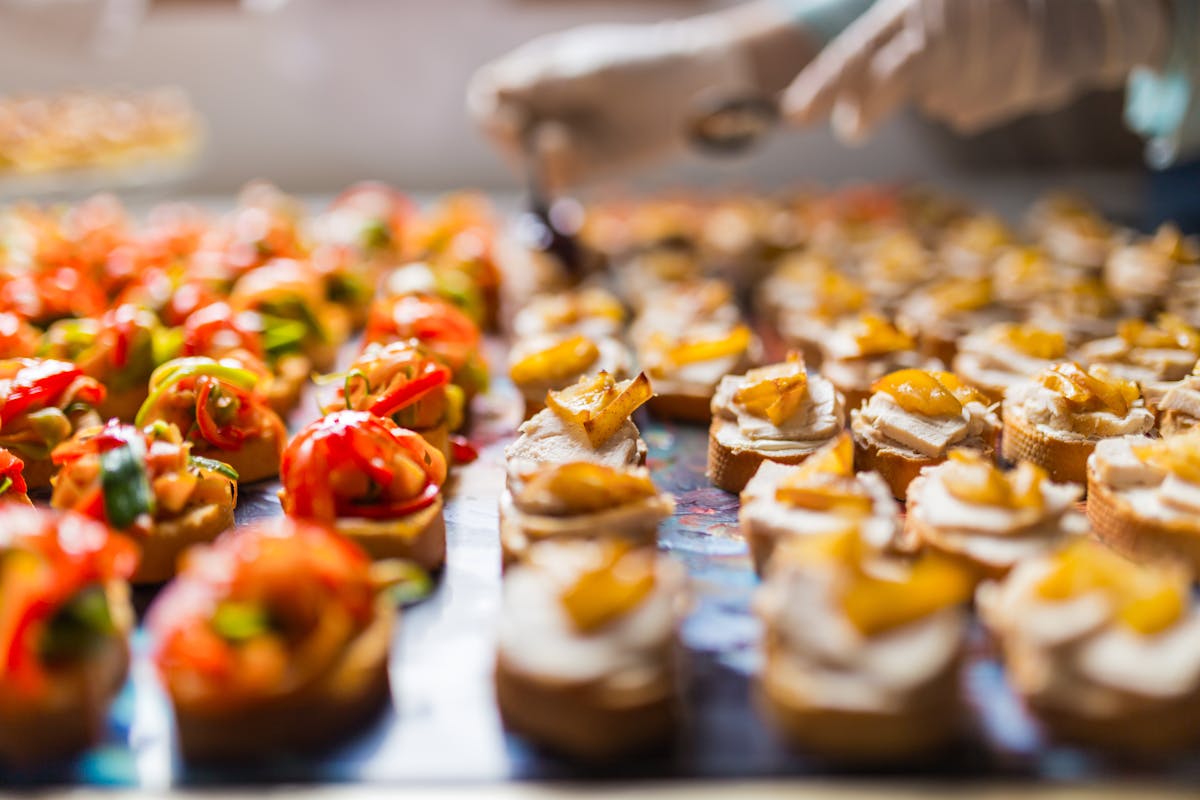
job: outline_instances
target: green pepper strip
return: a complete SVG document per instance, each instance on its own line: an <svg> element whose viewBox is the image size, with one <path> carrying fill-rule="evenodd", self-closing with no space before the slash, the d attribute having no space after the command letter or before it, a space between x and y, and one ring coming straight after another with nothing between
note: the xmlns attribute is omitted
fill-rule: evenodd
<svg viewBox="0 0 1200 800"><path fill-rule="evenodd" d="M139 435L124 441L122 445L100 454L101 478L105 512L109 524L118 529L127 529L142 513L153 513L154 497L145 468L146 446Z"/></svg>
<svg viewBox="0 0 1200 800"><path fill-rule="evenodd" d="M239 480L239 474L234 468L224 462L214 459L189 454L189 460L191 465L205 471L214 472L234 481Z"/></svg>
<svg viewBox="0 0 1200 800"><path fill-rule="evenodd" d="M207 376L226 381L243 389L249 390L254 388L259 378L248 370L214 362L208 359L196 357L179 359L167 363L155 370L150 379L151 392L139 410L135 420L136 425L143 426L147 417L163 396L173 387L186 378Z"/></svg>

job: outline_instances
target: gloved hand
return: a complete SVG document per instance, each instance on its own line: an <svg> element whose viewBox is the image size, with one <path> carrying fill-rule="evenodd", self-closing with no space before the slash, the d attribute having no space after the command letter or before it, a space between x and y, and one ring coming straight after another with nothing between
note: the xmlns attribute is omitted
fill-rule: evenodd
<svg viewBox="0 0 1200 800"><path fill-rule="evenodd" d="M830 116L835 132L845 140L859 140L903 104L912 103L961 132L972 133L1027 112L1054 109L1085 89L1118 84L1137 65L1153 65L1164 57L1168 40L1168 13L1163 0L881 0L840 34L798 75L783 97L783 114L797 124L809 124Z"/></svg>
<svg viewBox="0 0 1200 800"><path fill-rule="evenodd" d="M550 183L557 185L584 181L602 174L649 160L683 146L688 121L703 98L723 99L765 89L764 81L776 80L776 91L795 75L803 61L786 62L809 56L816 50L802 41L788 19L769 2L718 14L647 25L599 25L582 27L538 38L476 72L468 89L468 111L503 151L519 160L536 150ZM763 78L781 62L790 70L786 76Z"/></svg>

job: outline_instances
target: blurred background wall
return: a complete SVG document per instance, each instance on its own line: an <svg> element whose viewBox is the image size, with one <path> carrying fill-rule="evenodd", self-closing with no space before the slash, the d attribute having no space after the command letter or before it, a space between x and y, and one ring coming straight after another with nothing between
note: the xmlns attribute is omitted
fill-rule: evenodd
<svg viewBox="0 0 1200 800"><path fill-rule="evenodd" d="M356 179L375 176L412 190L469 185L511 189L520 185L471 126L464 109L463 88L475 67L538 34L589 21L643 21L692 14L730 3L711 0L258 0L259 14L229 0L0 0L0 90L4 93L86 86L178 84L208 120L208 144L203 163L186 188L195 192L228 192L255 175L271 178L292 191L332 191ZM1121 170L1137 165L1137 146L1120 127L1118 97L1102 95L1063 115L1026 121L965 144L913 117L894 120L861 149L844 149L824 130L782 133L751 159L713 164L688 158L648 178L652 182L696 181L770 185L807 179L912 178L953 179L983 169L1002 175L1015 169L1069 166Z"/></svg>

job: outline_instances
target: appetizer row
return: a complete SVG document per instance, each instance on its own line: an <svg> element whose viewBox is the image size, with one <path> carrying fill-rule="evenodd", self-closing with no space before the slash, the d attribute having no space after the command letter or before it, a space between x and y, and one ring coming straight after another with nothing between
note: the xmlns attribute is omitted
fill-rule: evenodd
<svg viewBox="0 0 1200 800"><path fill-rule="evenodd" d="M407 578L404 569L393 562L372 562L363 550L321 523L284 518L225 534L213 543L189 550L177 576L156 599L147 615L154 662L173 707L183 756L190 760L244 760L268 754L292 753L332 742L369 722L389 701L387 655L397 612L387 589ZM109 705L124 683L130 660L129 638L134 619L127 580L137 573L139 556L133 541L82 515L7 503L0 506L0 691L0 764L25 767L70 756L103 738Z"/></svg>

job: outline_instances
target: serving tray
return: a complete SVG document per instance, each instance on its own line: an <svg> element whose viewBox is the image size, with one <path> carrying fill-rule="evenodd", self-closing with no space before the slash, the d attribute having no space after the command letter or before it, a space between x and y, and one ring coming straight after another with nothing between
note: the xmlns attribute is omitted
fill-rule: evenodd
<svg viewBox="0 0 1200 800"><path fill-rule="evenodd" d="M660 548L684 564L692 579L693 608L683 627L685 687L682 721L676 743L661 752L608 765L579 765L535 749L502 730L491 687L495 624L500 595L500 552L497 530L497 500L503 484L503 451L519 423L519 400L511 387L502 382L478 402L470 439L481 452L478 461L455 469L447 493L448 563L431 596L405 609L391 653L392 703L366 732L314 757L250 762L240 767L198 768L181 763L174 745L170 712L149 659L150 641L140 628L135 636L132 675L112 709L106 741L77 760L31 773L0 773L0 787L66 784L153 789L273 783L484 783L512 780L738 778L859 775L789 753L754 711L752 678L758 666L759 626L750 608L757 579L737 527L737 497L711 487L704 476L708 430L702 427L664 423L639 412L637 421L649 446L648 464L656 484L676 496L677 514L660 528ZM980 630L974 630L964 683L974 718L973 730L951 751L928 763L873 774L950 782L983 779L1105 782L1114 779L1145 779L1182 786L1200 781L1200 758L1190 758L1155 764L1126 764L1045 742L1009 690ZM239 524L279 514L276 481L242 487L236 514ZM315 417L308 397L293 421L301 425ZM153 592L138 591L134 600L143 611Z"/></svg>

